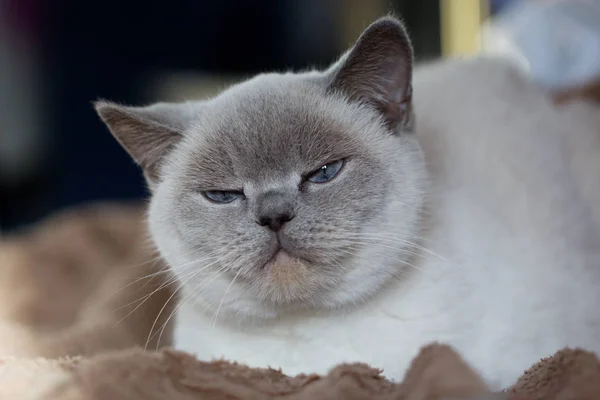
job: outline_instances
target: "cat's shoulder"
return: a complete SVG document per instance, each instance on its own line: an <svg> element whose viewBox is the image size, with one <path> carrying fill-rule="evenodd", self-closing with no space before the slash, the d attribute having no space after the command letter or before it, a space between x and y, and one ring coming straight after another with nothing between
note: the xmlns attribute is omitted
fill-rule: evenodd
<svg viewBox="0 0 600 400"><path fill-rule="evenodd" d="M527 109L536 114L548 112L548 95L530 79L525 68L514 60L504 57L489 55L479 55L472 57L440 60L420 65L415 69L414 84L414 100L417 116L421 123L426 123L429 119L431 123L446 125L451 124L461 129L466 129L461 125L479 126L481 119L473 118L474 113L481 115L486 121L502 121L516 109L523 110Z"/></svg>
<svg viewBox="0 0 600 400"><path fill-rule="evenodd" d="M504 56L484 54L479 55L462 57L454 57L431 60L417 63L415 67L415 80L418 82L430 79L463 76L466 78L491 78L495 79L500 78L517 80L524 79L527 74L526 66L513 59Z"/></svg>
<svg viewBox="0 0 600 400"><path fill-rule="evenodd" d="M514 60L499 56L487 55L480 55L470 57L445 59L423 63L416 66L414 75L415 97L417 101L421 98L425 98L430 101L430 95L457 98L472 99L476 96L493 94L497 97L506 97L517 96L524 91L535 92L540 92L528 77L525 67Z"/></svg>

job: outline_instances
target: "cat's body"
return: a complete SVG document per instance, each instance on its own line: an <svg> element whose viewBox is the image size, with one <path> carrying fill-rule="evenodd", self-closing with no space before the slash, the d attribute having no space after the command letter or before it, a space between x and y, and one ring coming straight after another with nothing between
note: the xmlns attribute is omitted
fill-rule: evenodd
<svg viewBox="0 0 600 400"><path fill-rule="evenodd" d="M325 372L339 361L362 361L383 369L386 376L398 379L420 347L434 340L454 345L497 389L510 384L535 361L567 345L600 350L600 314L597 310L600 269L595 262L597 249L586 249L586 240L599 244L598 229L586 208L595 205L585 203L570 177L569 153L563 142L568 140L567 110L557 112L545 95L525 79L516 68L496 59L443 62L416 70L415 83L416 130L428 162L433 191L430 198L421 254L407 280L395 282L368 302L356 308L322 313L300 312L254 326L232 326L224 322L213 324L213 313L202 313L191 305L182 306L175 328L175 346L197 354L202 359L225 357L255 366L281 368L288 373ZM577 127L593 134L593 125L582 124Z"/></svg>
<svg viewBox="0 0 600 400"><path fill-rule="evenodd" d="M415 132L410 133L410 73L407 69L411 56L395 24L386 19L365 33L353 51L324 75L266 75L232 88L208 103L187 105L177 121L186 127L163 132L164 126L172 126L172 109L142 111L101 104L98 111L144 169L154 190L149 221L156 243L183 283L182 301L175 328L175 346L206 359L223 357L254 366L281 368L287 373L323 373L339 362L362 361L382 369L387 377L398 379L421 346L435 340L453 345L496 389L510 384L531 364L565 346L579 346L600 352L600 291L598 195L588 189L595 183L596 171L585 171L575 160L572 138L594 135L594 123L577 122L574 116L596 118L586 104L559 110L515 68L502 61L481 59L438 63L418 68L414 81ZM348 154L343 168L331 162L318 175L295 173L297 157L307 164L313 155L324 163L336 160L335 148ZM149 148L128 139L140 122L160 139ZM162 147L169 156L157 176L151 153ZM187 194L195 181L216 205ZM261 219L264 207L277 207L278 224ZM180 143L164 147L170 132L183 135ZM321 88L340 89L348 95L348 102ZM352 102L356 98L365 100L372 108ZM208 159L222 168L202 163ZM265 200L264 193L280 196Z"/></svg>

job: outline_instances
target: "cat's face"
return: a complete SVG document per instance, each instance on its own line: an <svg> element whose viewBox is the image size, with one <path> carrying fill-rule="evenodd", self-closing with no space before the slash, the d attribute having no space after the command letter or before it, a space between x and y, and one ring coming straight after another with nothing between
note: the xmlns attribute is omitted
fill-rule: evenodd
<svg viewBox="0 0 600 400"><path fill-rule="evenodd" d="M292 308L330 308L363 301L403 270L416 235L423 199L424 166L416 139L410 134L410 85L412 54L404 29L396 20L383 19L370 26L350 53L325 73L266 74L232 87L209 101L135 108L100 103L97 108L111 130L144 169L153 193L149 214L150 228L158 248L185 287L183 301L191 301L222 315L272 317Z"/></svg>

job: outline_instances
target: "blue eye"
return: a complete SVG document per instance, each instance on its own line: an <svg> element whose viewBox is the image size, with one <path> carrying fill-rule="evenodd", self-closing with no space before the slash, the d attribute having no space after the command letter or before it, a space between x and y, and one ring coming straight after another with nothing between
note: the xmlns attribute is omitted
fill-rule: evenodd
<svg viewBox="0 0 600 400"><path fill-rule="evenodd" d="M206 191L202 193L206 198L213 202L218 203L230 203L239 198L244 198L243 192L239 191Z"/></svg>
<svg viewBox="0 0 600 400"><path fill-rule="evenodd" d="M308 176L308 181L315 183L324 183L328 182L334 178L340 171L344 164L344 160L340 160L332 162L323 165L319 170L315 171Z"/></svg>

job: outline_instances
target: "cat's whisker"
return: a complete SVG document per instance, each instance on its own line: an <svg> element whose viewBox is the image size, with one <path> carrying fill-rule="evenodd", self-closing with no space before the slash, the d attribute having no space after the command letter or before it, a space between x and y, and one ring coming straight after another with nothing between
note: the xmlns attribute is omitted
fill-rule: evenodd
<svg viewBox="0 0 600 400"><path fill-rule="evenodd" d="M173 271L173 269L166 265L161 269L161 270L138 278L124 286L120 288L116 291L110 295L112 297L116 295L120 292L132 285L133 285L142 280L147 279L151 279L156 276L165 274L169 273ZM208 260L215 257L210 255L205 257L195 260L189 263L181 264L183 265L176 266L177 269ZM143 289L149 282L146 282L139 290Z"/></svg>
<svg viewBox="0 0 600 400"><path fill-rule="evenodd" d="M355 251L345 250L338 249L338 251L342 252L352 257L355 257L359 255L358 252ZM395 271L395 275L396 274L402 277L406 277L408 276L405 271L404 269ZM375 255L380 255L384 257L386 257L386 255L384 254L377 254Z"/></svg>
<svg viewBox="0 0 600 400"><path fill-rule="evenodd" d="M114 324L115 326L122 322L131 315L137 310L150 298L158 292L163 289L169 286L178 282L178 276L172 276L171 278L152 291L152 292L141 297L125 305L118 307L116 311L126 308L138 302L141 302L137 306L126 315ZM194 274L196 272L193 270L186 272L183 277L186 277Z"/></svg>
<svg viewBox="0 0 600 400"><path fill-rule="evenodd" d="M142 290L153 281L155 277L160 275L165 274L172 273L172 270L166 263L162 265L161 270L162 274L150 277L139 289L138 291ZM152 266L153 269L156 265L156 261Z"/></svg>
<svg viewBox="0 0 600 400"><path fill-rule="evenodd" d="M111 297L116 295L122 291L135 284L141 281L147 279L151 280L150 279L157 276L163 275L167 273L171 272L169 267L165 267L160 270L140 277L130 282L116 291L110 295ZM140 290L144 288L147 283L139 289Z"/></svg>
<svg viewBox="0 0 600 400"><path fill-rule="evenodd" d="M209 275L209 276L197 285L185 298L180 300L178 305L174 308L165 321L147 341L146 347L152 339L158 334L157 345L156 349L158 349L165 329L171 319L176 315L180 308L187 304L201 293L201 289L212 282L224 273L234 263L228 263ZM187 284L193 277L192 277L181 285ZM150 335L154 329L154 324L150 331ZM195 277L197 274L194 274Z"/></svg>
<svg viewBox="0 0 600 400"><path fill-rule="evenodd" d="M141 280L154 276L160 275L168 272L173 269L165 264L161 270L157 272L143 276L137 279L118 289L118 290L111 294L111 297L116 295L121 291L138 282ZM191 264L204 261L204 260L209 259L214 256L212 255L217 253L213 252L204 257L195 261L177 266L175 268L181 268L187 265L187 264ZM157 262L161 260L161 256L154 259L154 262ZM147 263L136 265L132 267L136 268L135 267L147 264ZM191 251L188 255L193 253ZM141 290L145 285L140 288Z"/></svg>
<svg viewBox="0 0 600 400"><path fill-rule="evenodd" d="M163 257L161 255L157 255L157 256L143 262L137 264L129 265L128 268L136 268L145 266L154 262L160 261Z"/></svg>
<svg viewBox="0 0 600 400"><path fill-rule="evenodd" d="M389 242L391 241L402 244L406 246L412 247L434 257L450 266L460 270L463 268L459 264L428 248L408 240L404 239L397 239L391 235L388 235L388 237L382 236L377 236L377 234L373 234L370 238L364 237L364 239L373 240L385 240ZM493 274L493 270L482 264L482 268L489 272ZM473 259L466 254L463 254L463 256L471 260Z"/></svg>
<svg viewBox="0 0 600 400"><path fill-rule="evenodd" d="M414 248L422 251L439 259L440 260L457 267L459 266L450 260L442 255L437 253L432 250L414 242L399 237L399 235L390 234L382 235L382 234L363 232L364 233L350 232L345 232L342 234L346 235L367 240L383 240L396 243Z"/></svg>
<svg viewBox="0 0 600 400"><path fill-rule="evenodd" d="M382 238L378 238L362 237L357 236L355 237L336 238L333 242L337 244L341 244L348 243L354 244L359 241L363 244L372 246L373 245L372 241L380 241L389 243L385 246L396 250L401 251L405 254L410 254L417 257L422 256L422 254L409 249L414 247L408 244L391 239ZM400 245L397 247L389 246L390 243L396 244Z"/></svg>
<svg viewBox="0 0 600 400"><path fill-rule="evenodd" d="M377 253L375 254L403 264L422 272L422 273L426 274L430 274L430 272L406 260L404 260L397 258L385 253ZM370 244L368 243L361 242L359 241L355 241L354 244ZM398 249L394 247L382 245L383 248Z"/></svg>
<svg viewBox="0 0 600 400"><path fill-rule="evenodd" d="M152 335L152 331L153 332L157 322L162 314L162 313L169 303L178 292L186 283L184 282L179 285L167 300L157 315L149 331L149 334L147 338L144 348L146 351L149 344L154 337L154 335ZM168 318L164 325L165 327L168 322L169 320L169 318ZM161 343L157 342L157 349L159 348L160 344Z"/></svg>
<svg viewBox="0 0 600 400"><path fill-rule="evenodd" d="M136 267L145 265L151 262L156 261L163 259L168 258L171 253L169 253L162 251L159 253L154 244L151 244L149 251L157 254L157 256L148 261L144 262L140 264L132 265L132 267ZM191 256L198 253L207 251L206 249L200 248L196 248L191 250L177 253L178 256L181 257ZM207 253L210 254L214 254L219 253L216 251Z"/></svg>
<svg viewBox="0 0 600 400"><path fill-rule="evenodd" d="M422 256L422 254L408 249L405 247L411 247L406 245L396 247L388 245L382 245L383 247L393 249L401 252L404 254L408 254L413 256L418 257ZM347 241L345 242L355 243L360 242L360 244L373 245L373 242L362 242L362 240L385 241L385 239L381 239L379 238L375 239L371 238L352 238L350 239L342 239L341 242ZM394 241L386 241L389 243L397 243Z"/></svg>
<svg viewBox="0 0 600 400"><path fill-rule="evenodd" d="M131 302L126 305L118 307L117 310L119 310L137 302L148 299L150 297L160 290L175 283L180 279L184 279L189 276L195 273L195 269L191 268L190 269L179 273L177 277L174 273L168 280L164 282L152 292L145 295ZM166 272L171 272L169 268ZM139 308L143 303L138 306Z"/></svg>
<svg viewBox="0 0 600 400"><path fill-rule="evenodd" d="M184 285L196 276L206 269L222 260L221 258L218 259L210 263L202 268L198 270L184 281L178 286L167 300L157 315L150 329L146 343L144 349L146 350L149 343L153 337L152 333L160 317L165 309L169 303Z"/></svg>
<svg viewBox="0 0 600 400"><path fill-rule="evenodd" d="M180 308L194 298L200 293L202 288L207 286L225 272L234 263L226 263L218 269L210 274L202 281L187 295L185 299L181 299L178 304L166 319L165 323L162 324L147 342L146 345L160 332L157 344L157 350L162 336L162 335L169 321L177 312ZM192 279L207 268L205 267L198 271L193 271L192 276L184 282L180 285L183 286ZM226 256L218 260L220 262L226 258ZM154 327L152 327L150 334L153 332Z"/></svg>
<svg viewBox="0 0 600 400"><path fill-rule="evenodd" d="M135 268L144 266L153 262L159 261L169 256L169 253L162 252L158 255L158 251L153 243L145 245L149 247L148 251L151 253L156 253L157 255L149 260L145 261L141 263L128 266L131 268ZM203 249L194 249L187 252L178 253L179 256L189 256L203 251ZM148 239L151 240L153 239Z"/></svg>
<svg viewBox="0 0 600 400"><path fill-rule="evenodd" d="M176 282L176 278L171 277L170 279L164 282L158 287L151 292L144 295L139 298L128 303L120 306L115 309L114 311L118 311L124 308L126 308L136 303L146 299L150 297L156 293L158 291Z"/></svg>
<svg viewBox="0 0 600 400"><path fill-rule="evenodd" d="M330 264L333 266L340 267L338 268L344 269L344 268L343 264L342 264L332 256L327 256L326 259L329 260Z"/></svg>
<svg viewBox="0 0 600 400"><path fill-rule="evenodd" d="M422 272L426 274L429 274L429 272L423 269L418 267L411 263L407 261L398 259L389 255L390 254L382 253L377 253L374 255L380 256L391 259L391 260L399 262L409 267L413 268ZM358 256L358 254L359 253L346 250L345 251L346 253L351 256ZM406 274L402 274L403 270L398 270L400 271L396 272L402 276L406 276ZM345 250L340 250L343 251Z"/></svg>
<svg viewBox="0 0 600 400"><path fill-rule="evenodd" d="M221 300L213 317L211 322L211 326L214 328L215 325L220 311L226 297L237 278L243 270L245 268L239 268L238 272L236 273L227 288Z"/></svg>

